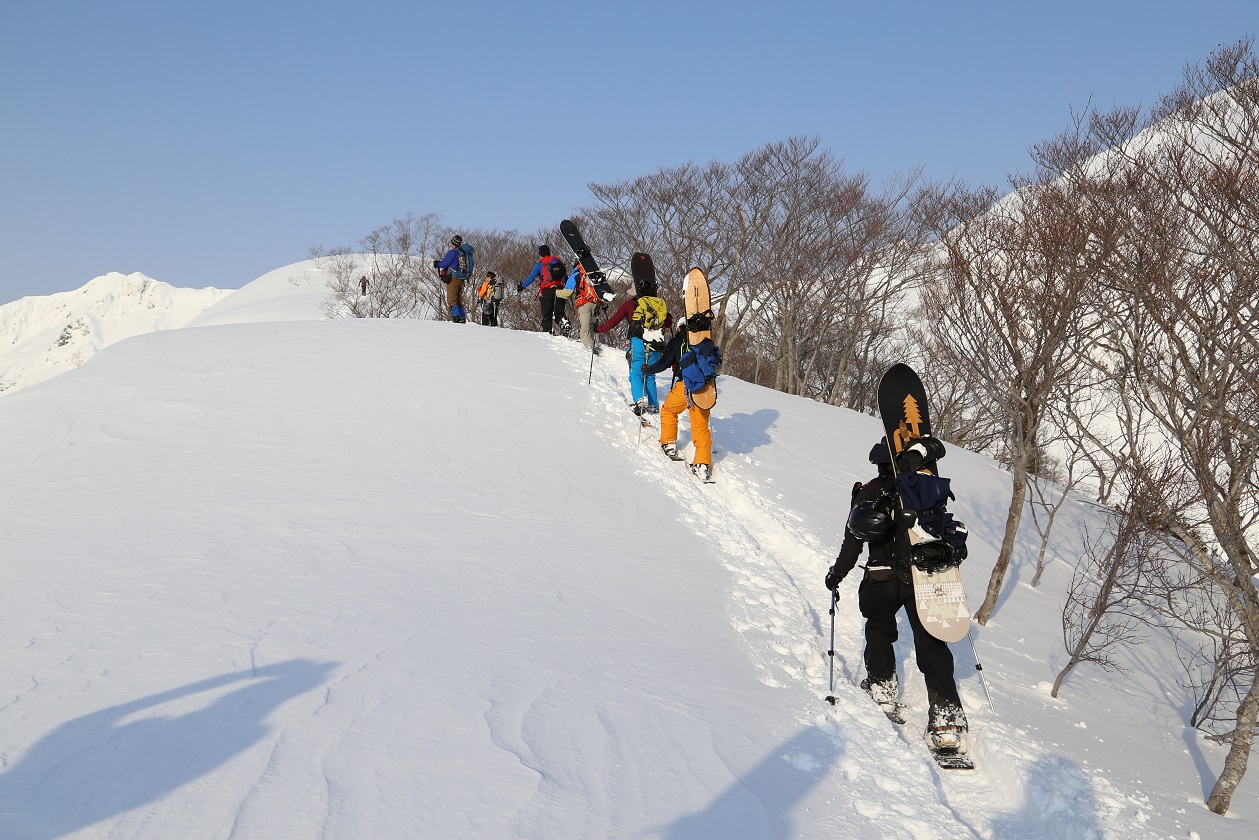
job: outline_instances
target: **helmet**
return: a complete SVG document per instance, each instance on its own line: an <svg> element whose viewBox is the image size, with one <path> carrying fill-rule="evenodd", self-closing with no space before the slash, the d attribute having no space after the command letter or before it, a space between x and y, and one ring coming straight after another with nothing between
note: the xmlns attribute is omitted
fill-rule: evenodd
<svg viewBox="0 0 1259 840"><path fill-rule="evenodd" d="M456 234L451 238L450 243L453 246L457 248L461 246L463 242L463 239L461 235Z"/></svg>
<svg viewBox="0 0 1259 840"><path fill-rule="evenodd" d="M872 464L881 465L892 465L892 459L887 442L886 435L871 449L869 456L869 460Z"/></svg>
<svg viewBox="0 0 1259 840"><path fill-rule="evenodd" d="M880 542L887 539L893 533L893 520L890 514L879 506L876 500L868 500L859 503L852 508L848 522L848 528L854 536L865 542Z"/></svg>

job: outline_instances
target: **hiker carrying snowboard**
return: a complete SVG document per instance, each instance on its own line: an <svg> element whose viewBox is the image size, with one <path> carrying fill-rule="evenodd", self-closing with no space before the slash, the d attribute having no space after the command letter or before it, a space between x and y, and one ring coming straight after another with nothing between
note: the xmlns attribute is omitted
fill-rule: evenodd
<svg viewBox="0 0 1259 840"><path fill-rule="evenodd" d="M639 415L660 412L654 375L644 373L642 368L658 363L664 345L663 330L672 326L672 318L663 299L657 296L656 281L643 279L634 282L631 296L611 317L596 327L597 332L602 334L610 331L623 321L627 321L629 344L626 356L629 366L629 376L634 412Z"/></svg>
<svg viewBox="0 0 1259 840"><path fill-rule="evenodd" d="M446 287L446 300L450 313L451 321L455 323L466 323L466 312L463 305L463 296L464 284L471 272L471 250L463 248L464 243L461 235L455 234L450 241L450 248L442 260L433 263L438 270L439 276Z"/></svg>
<svg viewBox="0 0 1259 840"><path fill-rule="evenodd" d="M899 691L894 644L898 637L897 614L904 607L913 634L917 666L925 680L929 702L928 728L934 747L957 746L968 727L955 680L953 655L947 643L933 636L924 628L916 609L909 561L898 556L894 523L897 497L892 460L885 438L870 451L869 460L878 467L878 476L855 489L842 547L824 582L832 593L855 566L865 544L869 547L869 557L858 592L859 610L866 620L864 657L867 675L860 685L889 713L896 707Z"/></svg>
<svg viewBox="0 0 1259 840"><path fill-rule="evenodd" d="M712 481L711 450L711 434L709 424L710 409L699 408L691 399L680 370L683 355L688 351L687 334L684 321L678 325L678 331L668 343L657 362L642 367L642 373L651 376L672 367L674 375L673 385L660 409L660 442L662 450L671 460L682 460L677 451L678 424L679 416L684 409L688 410L695 453L691 468L692 472L704 482Z"/></svg>
<svg viewBox="0 0 1259 840"><path fill-rule="evenodd" d="M579 337L581 342L587 349L597 353L594 340L594 319L596 307L603 304L596 290L579 264L570 273L565 288L570 294L577 312L579 328Z"/></svg>
<svg viewBox="0 0 1259 840"><path fill-rule="evenodd" d="M525 281L517 285L517 293L522 292L532 284L535 279L539 281L540 327L542 332L550 334L562 334L568 325L565 316L566 299L556 297L556 292L564 287L568 273L559 258L552 256L548 245L543 244L538 247L539 259Z"/></svg>

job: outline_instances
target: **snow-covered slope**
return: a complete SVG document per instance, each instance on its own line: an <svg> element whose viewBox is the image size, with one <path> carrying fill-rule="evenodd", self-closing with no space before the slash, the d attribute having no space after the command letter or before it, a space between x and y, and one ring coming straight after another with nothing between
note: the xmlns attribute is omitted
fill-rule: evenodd
<svg viewBox="0 0 1259 840"><path fill-rule="evenodd" d="M329 296L328 282L331 278L324 259L316 260L312 259L294 263L267 273L243 287L231 296L191 320L188 326L199 326L276 321L315 320L324 317L320 306Z"/></svg>
<svg viewBox="0 0 1259 840"><path fill-rule="evenodd" d="M4 501L0 602L0 836L7 838L942 838L1251 838L1259 825L1252 776L1222 819L1200 805L1222 751L1180 726L1173 651L1152 641L1123 682L1082 668L1055 702L1045 690L1061 663L1057 609L1080 533L1098 514L1082 503L1065 512L1058 554L1035 591L1019 556L995 621L975 634L996 712L989 710L969 646L954 647L980 765L974 773L940 774L917 737L927 702L907 643L900 648L910 724L897 731L859 690L861 635L853 578L842 586L836 629L838 707L828 706L829 595L820 582L837 548L851 482L870 477L864 457L881 430L874 419L727 379L713 417L718 484L705 488L665 457L626 410L625 362L614 349L594 360L569 340L469 325L394 320L286 321L275 317L293 284L259 284L241 322L154 333L114 345L85 367L0 400L0 496ZM972 594L982 591L1001 532L1009 479L988 460L954 449L946 461L974 547L963 569Z"/></svg>
<svg viewBox="0 0 1259 840"><path fill-rule="evenodd" d="M126 275L114 272L97 277L78 290L46 296L28 297L0 306L0 392L19 389L80 366L102 348L131 336L179 327L231 294L230 290L177 288L137 273Z"/></svg>

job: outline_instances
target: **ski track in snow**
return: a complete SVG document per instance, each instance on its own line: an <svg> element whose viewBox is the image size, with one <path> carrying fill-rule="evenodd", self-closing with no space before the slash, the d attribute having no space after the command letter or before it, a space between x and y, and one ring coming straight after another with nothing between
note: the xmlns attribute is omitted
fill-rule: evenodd
<svg viewBox="0 0 1259 840"><path fill-rule="evenodd" d="M837 550L840 534L813 534L798 516L766 497L746 458L726 457L720 451L721 402L712 411L715 485L703 485L685 468L691 455L686 414L679 418L679 451L688 461L673 463L659 450L659 427L641 428L629 410L629 384L619 355L605 351L596 362L590 384L593 408L608 416L598 433L643 465L638 469L678 503L681 518L720 547L722 564L733 574L730 626L746 641L764 684L776 688L792 683L808 688L821 710L795 709L797 721L824 731L845 750L835 768L845 784L835 788L837 812L847 803L857 815L887 837L936 838L1030 838L1047 837L1098 840L1102 837L1147 836L1130 818L1133 802L1096 774L1086 777L1079 768L992 716L975 674L968 644L954 646L958 682L971 725L970 750L977 764L973 772L936 769L922 740L927 705L925 688L908 649L909 629L902 615L898 650L907 724L893 725L857 685L862 667L863 623L855 606L860 567L843 584L835 621L835 695L839 701L832 711L825 698L829 692L829 600L820 599L821 581ZM888 795L927 795L893 810L881 796L844 803L845 792L873 784ZM580 344L564 341L556 349L584 379L590 370L590 356ZM812 755L790 754L782 757L804 770L819 764ZM668 390L668 373L657 377L661 402Z"/></svg>

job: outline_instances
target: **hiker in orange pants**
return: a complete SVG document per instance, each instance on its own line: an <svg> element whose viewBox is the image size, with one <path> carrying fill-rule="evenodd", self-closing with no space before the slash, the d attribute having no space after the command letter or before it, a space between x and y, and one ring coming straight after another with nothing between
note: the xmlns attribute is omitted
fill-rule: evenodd
<svg viewBox="0 0 1259 840"><path fill-rule="evenodd" d="M689 410L692 441L696 450L690 469L696 476L707 482L712 479L711 454L712 445L709 424L710 409L699 408L693 404L678 370L685 338L685 322L681 322L677 334L670 340L657 363L642 367L642 373L649 375L661 372L672 365L674 372L674 383L667 397L660 407L660 445L665 454L673 460L682 460L677 451L678 417L684 409Z"/></svg>

